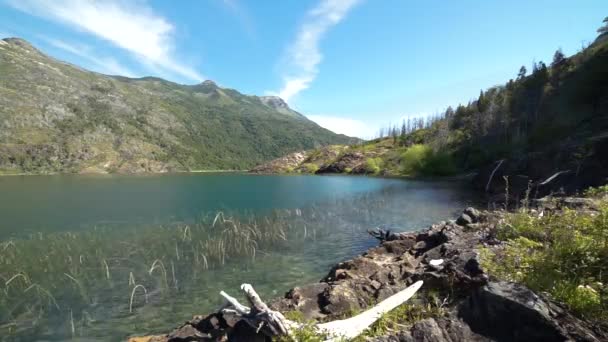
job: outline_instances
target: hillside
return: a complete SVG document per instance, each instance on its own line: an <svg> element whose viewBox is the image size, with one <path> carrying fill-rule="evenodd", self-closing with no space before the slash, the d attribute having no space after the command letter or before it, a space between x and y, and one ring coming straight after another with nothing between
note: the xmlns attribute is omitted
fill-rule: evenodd
<svg viewBox="0 0 608 342"><path fill-rule="evenodd" d="M98 74L48 57L24 40L11 38L0 40L0 173L95 172L156 172L203 169L243 169L297 150L310 149L330 144L346 144L354 139L324 129L290 108L280 98L249 96L232 89L221 88L210 80L196 85L182 85L151 77L136 79Z"/></svg>
<svg viewBox="0 0 608 342"><path fill-rule="evenodd" d="M510 178L509 185L519 191L531 182L539 183L560 171L558 177L550 179L557 187L582 188L604 184L608 179L608 64L608 41L601 35L596 42L568 59L558 49L550 66L542 62L534 63L531 74L522 66L517 78L506 83L481 92L477 100L447 110L437 117L409 120L398 127L389 127L383 130L382 137L365 143L351 146L336 146L299 153L300 159L287 157L255 168L257 172L361 173L389 175L427 176L446 175L479 171L476 184L487 191L503 192L506 184L503 175Z"/></svg>

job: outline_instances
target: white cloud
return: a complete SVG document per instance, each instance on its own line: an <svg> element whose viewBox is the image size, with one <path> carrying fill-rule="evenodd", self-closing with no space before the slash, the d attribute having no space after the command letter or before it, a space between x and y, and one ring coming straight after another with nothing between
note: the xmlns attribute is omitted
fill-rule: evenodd
<svg viewBox="0 0 608 342"><path fill-rule="evenodd" d="M98 57L89 46L80 44L78 45L71 44L61 40L49 38L42 38L51 45L85 59L94 64L98 68L94 68L94 70L107 74L131 77L135 77L135 74L112 58L108 57Z"/></svg>
<svg viewBox="0 0 608 342"><path fill-rule="evenodd" d="M309 12L307 18L300 28L294 42L288 47L286 60L288 61L286 66L288 70L283 76L284 86L276 94L286 101L303 90L307 89L318 74L318 66L323 57L319 47L320 41L328 30L343 20L348 13L360 0L322 0L318 5Z"/></svg>
<svg viewBox="0 0 608 342"><path fill-rule="evenodd" d="M194 81L200 81L205 78L195 70L178 62L173 55L174 26L166 19L158 15L142 0L128 2L117 0L56 0L52 1L38 0L8 0L9 4L15 8L28 13L63 23L84 32L94 35L130 52L135 58L143 64L159 68Z"/></svg>
<svg viewBox="0 0 608 342"><path fill-rule="evenodd" d="M373 138L377 131L376 127L360 120L353 119L333 116L317 115L307 115L308 118L321 126L334 132L344 134L348 136L366 139Z"/></svg>

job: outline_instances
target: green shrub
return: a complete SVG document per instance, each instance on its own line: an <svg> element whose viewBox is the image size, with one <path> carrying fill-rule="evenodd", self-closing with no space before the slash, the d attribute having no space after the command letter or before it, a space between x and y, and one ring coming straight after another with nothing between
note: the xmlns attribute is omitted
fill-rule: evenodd
<svg viewBox="0 0 608 342"><path fill-rule="evenodd" d="M407 175L416 175L443 176L453 174L456 170L454 162L450 154L443 151L434 151L430 146L421 144L416 144L411 146L402 154L401 158L402 172Z"/></svg>
<svg viewBox="0 0 608 342"><path fill-rule="evenodd" d="M317 170L318 172L319 167L317 164L311 163L307 163L303 165L307 173L312 173L312 174L316 173Z"/></svg>
<svg viewBox="0 0 608 342"><path fill-rule="evenodd" d="M382 160L379 158L368 158L365 162L365 167L366 173L375 174L379 173L381 168L380 165L382 164Z"/></svg>
<svg viewBox="0 0 608 342"><path fill-rule="evenodd" d="M608 260L608 200L601 200L597 213L567 209L562 212L539 217L523 212L508 215L503 225L499 228L497 236L507 242L503 249L482 249L481 254L482 265L490 275L507 280L521 282L533 290L540 292L547 292L555 299L564 303L578 316L599 322L608 320L608 288L605 284L608 279L608 266L605 261Z"/></svg>
<svg viewBox="0 0 608 342"><path fill-rule="evenodd" d="M585 190L584 194L587 196L592 197L602 196L608 194L608 185L603 185L605 186L595 187L591 187Z"/></svg>

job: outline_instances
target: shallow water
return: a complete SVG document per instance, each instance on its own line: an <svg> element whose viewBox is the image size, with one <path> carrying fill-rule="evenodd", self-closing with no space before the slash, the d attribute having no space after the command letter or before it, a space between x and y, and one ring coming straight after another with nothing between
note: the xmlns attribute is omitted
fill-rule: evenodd
<svg viewBox="0 0 608 342"><path fill-rule="evenodd" d="M237 296L240 283L251 282L264 298L280 296L291 287L317 281L325 275L333 264L352 257L377 244L364 231L379 225L397 231L409 231L426 227L436 221L453 218L465 206L475 202L475 196L459 183L337 176L264 176L233 174L180 174L145 176L38 176L0 178L0 284L5 295L0 298L0 335L3 341L52 341L71 340L94 341L118 341L134 334L162 332L198 314L209 312L221 304L220 289ZM274 234L271 242L260 239L251 242L252 249L241 254L236 247L232 255L214 259L213 246L202 245L206 240L229 239L226 230L238 225L264 229L265 234ZM215 216L221 210L225 215Z"/></svg>

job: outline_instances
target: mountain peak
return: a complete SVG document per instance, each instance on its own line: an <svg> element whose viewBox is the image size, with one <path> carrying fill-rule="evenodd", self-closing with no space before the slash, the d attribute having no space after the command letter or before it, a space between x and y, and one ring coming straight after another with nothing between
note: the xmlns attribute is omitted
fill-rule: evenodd
<svg viewBox="0 0 608 342"><path fill-rule="evenodd" d="M291 109L288 105L283 99L278 96L261 96L260 99L264 104L272 108L277 109Z"/></svg>
<svg viewBox="0 0 608 342"><path fill-rule="evenodd" d="M218 86L214 81L210 80L205 80L205 81L201 83L201 85L206 86L218 87Z"/></svg>
<svg viewBox="0 0 608 342"><path fill-rule="evenodd" d="M18 46L27 49L32 50L36 50L30 43L23 39L14 37L9 37L11 38L3 38L1 41L5 43Z"/></svg>

